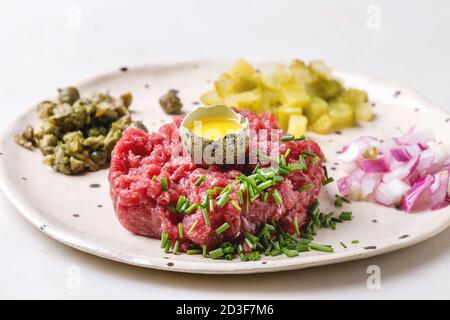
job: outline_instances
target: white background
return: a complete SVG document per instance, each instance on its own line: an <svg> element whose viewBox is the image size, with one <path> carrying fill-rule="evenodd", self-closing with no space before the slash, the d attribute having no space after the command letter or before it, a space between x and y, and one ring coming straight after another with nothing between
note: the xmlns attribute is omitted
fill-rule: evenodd
<svg viewBox="0 0 450 320"><path fill-rule="evenodd" d="M261 57L274 58L297 57L307 60L322 58L335 68L378 76L416 89L440 106L450 111L450 1L349 1L245 1L241 0L213 1L86 1L37 1L1 0L0 7L0 119L2 124L44 98L53 96L56 88L76 82L92 75L127 65L208 57ZM297 271L249 276L210 276L179 274L137 268L97 258L55 242L28 224L0 192L0 298L170 298L191 299L206 298L241 299L324 298L328 299L373 298L450 298L450 283L448 272L450 261L450 229L430 240L401 251L361 261ZM381 269L381 290L369 290L366 285L368 265L378 265ZM70 286L70 274L74 271L80 274L80 288ZM379 30L370 23L371 12L381 13Z"/></svg>

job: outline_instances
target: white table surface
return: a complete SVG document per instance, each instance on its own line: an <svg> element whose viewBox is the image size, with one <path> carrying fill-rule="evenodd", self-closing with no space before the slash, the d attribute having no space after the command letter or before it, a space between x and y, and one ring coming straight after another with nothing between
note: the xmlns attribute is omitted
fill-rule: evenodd
<svg viewBox="0 0 450 320"><path fill-rule="evenodd" d="M53 95L55 88L70 84L95 74L128 65L162 61L217 57L233 58L240 57L299 57L305 60L322 58L334 67L382 77L417 90L439 105L450 111L450 42L448 37L450 29L450 1L444 1L271 1L162 1L87 1L75 0L33 1L5 0L0 3L0 38L2 42L0 52L0 122L4 123L42 99ZM0 192L0 298L115 298L244 299L323 298L328 299L377 298L450 298L450 282L448 272L450 261L450 229L432 239L410 248L366 260L297 271L249 276L208 276L171 273L133 267L109 261L77 251L50 239L29 224ZM370 265L378 265L381 270L381 290L368 290L366 269ZM79 286L72 286L73 272L79 275Z"/></svg>

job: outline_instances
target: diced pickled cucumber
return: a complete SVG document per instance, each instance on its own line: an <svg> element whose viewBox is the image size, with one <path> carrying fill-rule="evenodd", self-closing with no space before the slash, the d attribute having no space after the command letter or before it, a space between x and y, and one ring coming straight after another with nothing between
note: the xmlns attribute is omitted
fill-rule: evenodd
<svg viewBox="0 0 450 320"><path fill-rule="evenodd" d="M282 105L276 109L276 114L278 122L279 127L283 130L286 131L288 128L289 118L293 115L302 115L303 110L299 107L293 107L285 105Z"/></svg>
<svg viewBox="0 0 450 320"><path fill-rule="evenodd" d="M223 98L220 97L215 90L212 90L207 92L200 97L201 102L206 105L210 105L219 104L223 103Z"/></svg>
<svg viewBox="0 0 450 320"><path fill-rule="evenodd" d="M274 107L275 108L281 105L278 99L278 93L274 91L265 89L267 90L262 90L261 95L262 93L262 109L265 111L274 111Z"/></svg>
<svg viewBox="0 0 450 320"><path fill-rule="evenodd" d="M250 64L244 59L239 59L231 66L228 72L228 73L232 78L236 78L244 76L244 77L248 77L250 78L254 76L256 72L253 66Z"/></svg>
<svg viewBox="0 0 450 320"><path fill-rule="evenodd" d="M310 126L309 129L314 132L321 134L325 134L330 133L333 129L334 123L334 119L330 116L329 112L325 112L327 113L322 114L317 121Z"/></svg>
<svg viewBox="0 0 450 320"><path fill-rule="evenodd" d="M334 129L338 129L347 127L351 127L355 125L355 114L353 106L349 104L341 102L338 102L330 104L330 109L329 113L333 120L334 124Z"/></svg>
<svg viewBox="0 0 450 320"><path fill-rule="evenodd" d="M366 102L364 103L362 103L355 107L355 117L356 121L370 121L373 119L374 115L373 108L370 103Z"/></svg>
<svg viewBox="0 0 450 320"><path fill-rule="evenodd" d="M311 95L320 97L326 100L328 100L332 99L336 97L342 92L343 88L341 84L336 80L321 80L308 84L307 88L309 90L308 91Z"/></svg>
<svg viewBox="0 0 450 320"><path fill-rule="evenodd" d="M309 69L316 75L321 79L328 80L332 78L331 71L331 69L321 60L316 60L318 61L314 61L309 64Z"/></svg>
<svg viewBox="0 0 450 320"><path fill-rule="evenodd" d="M315 78L310 71L303 61L296 59L297 60L293 60L289 68L293 78L294 79L299 83L304 84L312 82Z"/></svg>
<svg viewBox="0 0 450 320"><path fill-rule="evenodd" d="M262 73L261 78L262 76L262 82L265 87L274 90L278 90L284 85L288 83L292 80L292 78L288 70L283 65L279 65L277 66L271 70Z"/></svg>
<svg viewBox="0 0 450 320"><path fill-rule="evenodd" d="M235 107L240 110L249 110L258 113L262 111L262 96L260 90L256 89L258 90L249 91L228 95L224 99L225 104Z"/></svg>
<svg viewBox="0 0 450 320"><path fill-rule="evenodd" d="M329 107L327 102L324 100L320 98L317 97L313 97L309 105L305 108L305 114L308 118L310 122L311 123L315 123L320 116L326 112L329 111Z"/></svg>
<svg viewBox="0 0 450 320"><path fill-rule="evenodd" d="M279 97L280 102L285 105L291 106L302 107L306 106L311 100L310 96L305 90L304 86L300 84L291 82L286 84L280 88Z"/></svg>
<svg viewBox="0 0 450 320"><path fill-rule="evenodd" d="M307 129L308 121L308 120L305 116L301 115L292 115L289 117L287 133L291 134L296 137L299 137L305 134Z"/></svg>
<svg viewBox="0 0 450 320"><path fill-rule="evenodd" d="M224 74L219 77L219 79L215 81L214 86L215 84L215 89L218 94L220 97L224 97L227 95L235 93L235 83L232 78L228 75Z"/></svg>
<svg viewBox="0 0 450 320"><path fill-rule="evenodd" d="M343 95L344 100L349 103L350 103L354 106L364 103L368 101L368 96L366 92L361 90L351 88L347 90L346 90L344 94Z"/></svg>

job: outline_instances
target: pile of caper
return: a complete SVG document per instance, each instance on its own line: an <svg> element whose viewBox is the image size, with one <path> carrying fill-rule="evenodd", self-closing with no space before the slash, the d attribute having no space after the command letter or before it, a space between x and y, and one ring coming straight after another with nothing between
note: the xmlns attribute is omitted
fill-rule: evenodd
<svg viewBox="0 0 450 320"><path fill-rule="evenodd" d="M45 157L43 162L51 167L56 171L68 175L78 174L87 171L96 171L106 166L110 161L112 149L121 137L123 131L132 124L129 108L132 101L132 96L129 92L116 99L107 93L94 94L90 99L81 97L78 90L72 86L64 89L58 89L58 101L43 101L37 107L37 114L42 123L40 129L36 130L29 124L21 134L15 136L16 143L28 149L39 148Z"/></svg>

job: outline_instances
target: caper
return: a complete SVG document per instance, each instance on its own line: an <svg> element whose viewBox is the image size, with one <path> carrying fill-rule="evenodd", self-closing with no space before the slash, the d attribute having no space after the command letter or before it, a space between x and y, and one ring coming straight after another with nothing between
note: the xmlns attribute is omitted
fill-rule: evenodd
<svg viewBox="0 0 450 320"><path fill-rule="evenodd" d="M68 87L63 89L58 89L58 94L59 92L58 99L60 103L67 103L71 105L75 103L80 97L79 92L76 88L72 87Z"/></svg>
<svg viewBox="0 0 450 320"><path fill-rule="evenodd" d="M181 111L183 105L182 104L180 99L177 94L179 92L176 90L169 90L167 93L160 97L159 101L161 106L166 113L171 114L179 114Z"/></svg>

